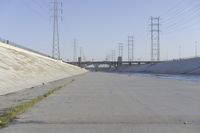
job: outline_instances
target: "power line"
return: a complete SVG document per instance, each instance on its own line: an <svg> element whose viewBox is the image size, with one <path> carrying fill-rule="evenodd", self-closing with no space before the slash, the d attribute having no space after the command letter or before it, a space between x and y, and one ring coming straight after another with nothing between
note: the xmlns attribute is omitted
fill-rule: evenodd
<svg viewBox="0 0 200 133"><path fill-rule="evenodd" d="M187 3L186 7L182 4L179 5L182 7L178 8L166 16L167 15L162 15L163 18L165 18L163 22L162 20L162 23L165 23L177 18L179 16L184 13L186 8L188 8L188 4Z"/></svg>
<svg viewBox="0 0 200 133"><path fill-rule="evenodd" d="M172 11L173 13L177 11L177 7L181 6L183 4L185 4L183 3L187 0L179 0L178 2L168 9L166 9L168 10L158 16L169 16Z"/></svg>
<svg viewBox="0 0 200 133"><path fill-rule="evenodd" d="M26 1L24 0L20 1L25 5L25 7L31 11L42 19L46 21L47 20L44 14L41 13L37 10L32 7L32 4L30 4Z"/></svg>
<svg viewBox="0 0 200 133"><path fill-rule="evenodd" d="M35 0L30 0L42 10L47 13L48 13L48 6L44 6L48 4L45 3L41 4L41 2L40 4L41 0L40 1L39 3L39 1ZM46 7L47 10L45 10Z"/></svg>
<svg viewBox="0 0 200 133"><path fill-rule="evenodd" d="M184 30L192 27L194 24L199 23L198 17L200 13L200 7L199 9L200 4L199 3L195 3L195 5L191 6L192 5L188 6L187 4L187 7L183 7L183 9L181 9L178 13L174 15L166 21L165 19L164 23L162 20L162 22L166 28L168 32L166 33L171 33L175 31L182 30ZM192 25L188 25L191 23L192 23Z"/></svg>
<svg viewBox="0 0 200 133"><path fill-rule="evenodd" d="M189 14L181 20L180 20L170 27L168 25L167 30L169 32L164 32L167 34L171 33L170 34L176 31L179 31L189 29L193 27L195 25L199 24L199 20L200 22L198 15L200 15L200 13L198 10L195 12L192 13L194 14Z"/></svg>
<svg viewBox="0 0 200 133"><path fill-rule="evenodd" d="M192 7L188 9L185 9L182 13L177 16L175 16L176 20L172 19L170 20L172 21L165 22L167 21L163 22L161 23L164 23L166 25L170 25L167 27L173 27L175 25L176 27L176 25L181 23L182 21L182 23L185 22L189 22L189 20L197 16L200 10L199 5L195 5L195 7Z"/></svg>
<svg viewBox="0 0 200 133"><path fill-rule="evenodd" d="M195 27L192 27L197 24L199 24L199 20L191 20L190 24L188 23L186 23L183 25L178 26L174 28L172 28L169 30L166 31L168 32L164 32L166 36L167 35L171 35L178 31L180 32L181 31L187 30Z"/></svg>

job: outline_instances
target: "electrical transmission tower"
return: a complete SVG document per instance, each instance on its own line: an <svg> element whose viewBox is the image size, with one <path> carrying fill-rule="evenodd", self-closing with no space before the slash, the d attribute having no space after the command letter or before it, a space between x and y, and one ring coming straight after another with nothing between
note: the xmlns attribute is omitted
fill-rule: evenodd
<svg viewBox="0 0 200 133"><path fill-rule="evenodd" d="M106 60L107 61L111 61L110 58L110 54L107 54L106 57L105 61Z"/></svg>
<svg viewBox="0 0 200 133"><path fill-rule="evenodd" d="M112 57L112 61L116 61L116 57L115 50L112 50L111 53Z"/></svg>
<svg viewBox="0 0 200 133"><path fill-rule="evenodd" d="M160 17L151 17L151 60L154 61L159 61L160 59Z"/></svg>
<svg viewBox="0 0 200 133"><path fill-rule="evenodd" d="M79 50L79 57L83 60L84 55L84 51L83 47L80 47Z"/></svg>
<svg viewBox="0 0 200 133"><path fill-rule="evenodd" d="M73 54L73 59L75 63L77 60L77 39L74 39Z"/></svg>
<svg viewBox="0 0 200 133"><path fill-rule="evenodd" d="M52 6L50 10L53 11L53 16L51 16L53 19L53 44L52 53L52 57L59 60L60 58L60 48L59 44L60 46L59 33L59 19L63 20L62 19L62 2L59 1L61 0L54 0L51 2Z"/></svg>
<svg viewBox="0 0 200 133"><path fill-rule="evenodd" d="M128 61L133 61L134 59L134 36L128 36Z"/></svg>
<svg viewBox="0 0 200 133"><path fill-rule="evenodd" d="M119 50L118 52L120 53L118 53L119 55L119 57L123 58L123 43L119 43L119 48L118 46Z"/></svg>

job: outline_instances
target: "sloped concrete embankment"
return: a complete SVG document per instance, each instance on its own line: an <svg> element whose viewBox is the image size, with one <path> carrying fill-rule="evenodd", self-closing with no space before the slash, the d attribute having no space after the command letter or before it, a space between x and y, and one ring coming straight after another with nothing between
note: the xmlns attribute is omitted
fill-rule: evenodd
<svg viewBox="0 0 200 133"><path fill-rule="evenodd" d="M2 95L13 92L39 85L43 83L45 83L77 75L82 74L86 72L86 70L80 68L63 62L62 61L58 61L48 57L35 53L19 48L2 43L0 43L0 95Z"/></svg>
<svg viewBox="0 0 200 133"><path fill-rule="evenodd" d="M118 71L123 72L141 73L149 73L166 74L181 74L196 75L200 75L200 59L199 57L197 58L186 59L178 60L168 61L157 64L151 64L141 65L137 65L129 67L123 67L118 69Z"/></svg>

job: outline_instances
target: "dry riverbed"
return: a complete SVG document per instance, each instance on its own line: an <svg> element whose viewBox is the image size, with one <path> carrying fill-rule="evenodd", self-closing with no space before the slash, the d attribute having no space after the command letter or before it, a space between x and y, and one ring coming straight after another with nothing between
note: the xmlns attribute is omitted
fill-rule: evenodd
<svg viewBox="0 0 200 133"><path fill-rule="evenodd" d="M6 128L0 130L1 133L39 133L37 132L46 133L53 133L57 132L62 133L95 133L131 133L135 132L142 133L161 133L159 132L168 133L199 133L200 129L200 83L163 79L159 79L148 77L135 76L106 73L87 73L86 75L79 77L72 83L66 86L61 90L53 94L36 105L25 113L21 115Z"/></svg>

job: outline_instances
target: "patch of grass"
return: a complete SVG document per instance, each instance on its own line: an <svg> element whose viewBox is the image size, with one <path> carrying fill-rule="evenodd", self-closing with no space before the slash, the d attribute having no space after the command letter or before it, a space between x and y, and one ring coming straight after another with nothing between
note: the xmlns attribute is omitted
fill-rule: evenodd
<svg viewBox="0 0 200 133"><path fill-rule="evenodd" d="M6 126L11 122L19 115L25 112L36 104L43 100L45 98L49 96L57 91L61 90L63 87L64 86L59 86L61 87L58 87L40 96L39 96L36 98L30 101L26 102L23 103L14 107L12 107L6 111L3 115L0 116L0 128L2 128Z"/></svg>

